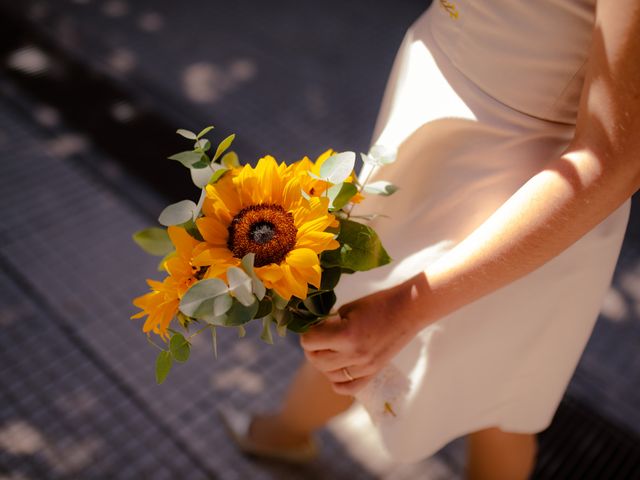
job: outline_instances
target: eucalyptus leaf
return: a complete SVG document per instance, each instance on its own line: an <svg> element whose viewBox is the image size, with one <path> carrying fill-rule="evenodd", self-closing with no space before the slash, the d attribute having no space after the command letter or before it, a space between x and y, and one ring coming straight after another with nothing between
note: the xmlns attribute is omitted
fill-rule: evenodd
<svg viewBox="0 0 640 480"><path fill-rule="evenodd" d="M190 355L190 350L191 346L189 342L185 339L183 335L179 333L177 333L171 336L169 347L171 353L176 361L181 362L186 362Z"/></svg>
<svg viewBox="0 0 640 480"><path fill-rule="evenodd" d="M214 128L214 126L208 126L206 127L198 133L197 137L198 139L202 137L202 136L206 134Z"/></svg>
<svg viewBox="0 0 640 480"><path fill-rule="evenodd" d="M166 229L157 227L150 227L136 232L133 236L133 240L146 252L152 255L159 256L165 256L174 250L174 247L169 237Z"/></svg>
<svg viewBox="0 0 640 480"><path fill-rule="evenodd" d="M288 330L286 325L284 324L276 324L276 329L277 333L280 337L284 338L286 335L287 330Z"/></svg>
<svg viewBox="0 0 640 480"><path fill-rule="evenodd" d="M367 156L373 160L374 165L384 165L389 164L395 162L397 155L397 150L388 147L380 144L376 144L371 147Z"/></svg>
<svg viewBox="0 0 640 480"><path fill-rule="evenodd" d="M199 319L206 321L208 323L216 325L223 325L225 320L225 313L232 307L233 299L228 293L224 293L208 300L203 301L193 314L193 317Z"/></svg>
<svg viewBox="0 0 640 480"><path fill-rule="evenodd" d="M209 182L214 174L213 169L209 166L203 168L190 168L190 172L193 183L199 188L204 188Z"/></svg>
<svg viewBox="0 0 640 480"><path fill-rule="evenodd" d="M212 160L214 162L229 148L235 138L235 134L232 134L227 137L219 144L213 157Z"/></svg>
<svg viewBox="0 0 640 480"><path fill-rule="evenodd" d="M234 301L232 307L227 313L227 318L224 326L239 326L247 323L254 318L259 306L259 302L255 301L252 305L246 306L237 301Z"/></svg>
<svg viewBox="0 0 640 480"><path fill-rule="evenodd" d="M194 146L194 149L199 149L204 152L208 151L211 148L211 144L209 140L205 139L199 139L195 142Z"/></svg>
<svg viewBox="0 0 640 480"><path fill-rule="evenodd" d="M288 300L287 300L282 297L274 290L271 291L271 295L274 305L274 307L278 310L283 310L288 304Z"/></svg>
<svg viewBox="0 0 640 480"><path fill-rule="evenodd" d="M245 306L249 306L254 303L256 299L252 292L252 279L245 271L237 267L232 266L227 269L226 273L229 285L229 290L234 297Z"/></svg>
<svg viewBox="0 0 640 480"><path fill-rule="evenodd" d="M287 327L290 322L292 318L292 314L290 310L286 309L281 311L274 311L271 316L276 323L276 330L279 336L284 337Z"/></svg>
<svg viewBox="0 0 640 480"><path fill-rule="evenodd" d="M218 356L217 341L217 334L216 327L212 325L211 330L212 345L214 357L216 360Z"/></svg>
<svg viewBox="0 0 640 480"><path fill-rule="evenodd" d="M393 195L399 188L390 182L381 180L366 185L363 190L367 193L385 196Z"/></svg>
<svg viewBox="0 0 640 480"><path fill-rule="evenodd" d="M266 293L266 288L261 280L257 276L254 270L255 253L251 252L246 254L241 261L243 267L246 273L251 277L252 285L252 290L255 295L259 300L263 300Z"/></svg>
<svg viewBox="0 0 640 480"><path fill-rule="evenodd" d="M260 337L264 342L269 344L273 344L273 337L272 335L270 325L271 327L271 319L267 317L263 319L262 323L263 323L262 333L261 333Z"/></svg>
<svg viewBox="0 0 640 480"><path fill-rule="evenodd" d="M238 326L238 334L239 338L244 338L246 335L246 330L244 326Z"/></svg>
<svg viewBox="0 0 640 480"><path fill-rule="evenodd" d="M191 168L203 168L208 166L209 162L207 156L201 152L191 151L184 151L168 157L170 160L174 160L179 162L186 167Z"/></svg>
<svg viewBox="0 0 640 480"><path fill-rule="evenodd" d="M163 210L160 215L158 220L160 224L167 226L180 225L194 219L194 213L196 212L197 208L196 204L190 200L184 200L170 205Z"/></svg>
<svg viewBox="0 0 640 480"><path fill-rule="evenodd" d="M334 184L338 184L344 181L352 174L355 164L355 152L342 152L333 155L326 159L320 168L320 177Z"/></svg>
<svg viewBox="0 0 640 480"><path fill-rule="evenodd" d="M211 278L198 281L187 290L181 299L179 307L180 311L186 315L193 317L203 303L207 301L223 295L227 295L228 289L224 281L217 278Z"/></svg>
<svg viewBox="0 0 640 480"><path fill-rule="evenodd" d="M273 304L271 300L267 298L265 298L259 302L259 306L254 318L261 318L266 317L266 316L271 314L273 310Z"/></svg>
<svg viewBox="0 0 640 480"><path fill-rule="evenodd" d="M199 241L203 241L203 238L198 229L194 219L190 219L190 220L180 225L180 227L184 228L190 236ZM194 217L197 216L198 209L194 213Z"/></svg>
<svg viewBox="0 0 640 480"><path fill-rule="evenodd" d="M324 268L335 267L340 267L344 269L358 271L366 271L389 263L391 259L383 246L376 232L370 227L351 220L342 219L340 222L340 232L337 239L341 246L337 249L323 252L321 259L322 264Z"/></svg>
<svg viewBox="0 0 640 480"><path fill-rule="evenodd" d="M168 351L163 350L159 354L156 360L156 378L157 384L162 384L165 380L172 366L173 361L171 353Z"/></svg>
<svg viewBox="0 0 640 480"><path fill-rule="evenodd" d="M197 138L195 133L191 131L184 129L177 129L176 133L181 136L188 139L194 140Z"/></svg>
<svg viewBox="0 0 640 480"><path fill-rule="evenodd" d="M350 201L352 197L358 193L357 187L351 183L345 182L331 186L327 191L327 195L330 200L329 210L339 210L345 206Z"/></svg>

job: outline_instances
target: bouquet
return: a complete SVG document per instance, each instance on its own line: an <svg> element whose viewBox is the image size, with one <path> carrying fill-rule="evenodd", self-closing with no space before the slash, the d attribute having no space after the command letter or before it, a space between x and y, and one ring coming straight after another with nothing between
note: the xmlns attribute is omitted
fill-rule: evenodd
<svg viewBox="0 0 640 480"><path fill-rule="evenodd" d="M213 154L211 142L205 136L214 128L210 126L197 133L179 128L178 134L193 142L193 148L168 157L189 169L193 182L200 190L199 202L184 200L166 207L159 216L160 227L151 227L133 234L134 241L150 254L162 256L158 269L166 274L162 280L146 280L151 290L132 302L141 310L131 318L146 318L142 327L148 339L159 351L156 362L156 381L162 384L175 362L185 362L189 359L192 337L210 331L214 353L217 357L216 328L235 326L244 337L246 324L252 321L262 322L261 339L273 344L273 330L283 337L287 331L303 332L332 313L336 298L334 290L342 275L369 270L389 263L390 259L375 231L365 223L372 215L354 215L354 206L362 201L365 194L390 195L397 189L387 181L359 182L354 172L356 153L326 151L314 161L306 157L292 164L279 163L271 156L262 157L255 166L240 164L237 155L229 149L235 137L231 135L220 141ZM364 163L377 166L394 161L396 153L375 145L368 154L361 154ZM393 413L390 402L385 401L382 410Z"/></svg>

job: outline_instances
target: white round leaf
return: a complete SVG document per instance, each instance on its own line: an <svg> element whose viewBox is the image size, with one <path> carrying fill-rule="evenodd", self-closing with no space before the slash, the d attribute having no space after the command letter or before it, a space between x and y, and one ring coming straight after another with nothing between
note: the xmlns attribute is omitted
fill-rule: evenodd
<svg viewBox="0 0 640 480"><path fill-rule="evenodd" d="M195 211L197 210L196 205L192 200L184 200L173 204L171 204L162 211L159 217L159 223L165 226L179 225L189 221L189 220L193 220Z"/></svg>

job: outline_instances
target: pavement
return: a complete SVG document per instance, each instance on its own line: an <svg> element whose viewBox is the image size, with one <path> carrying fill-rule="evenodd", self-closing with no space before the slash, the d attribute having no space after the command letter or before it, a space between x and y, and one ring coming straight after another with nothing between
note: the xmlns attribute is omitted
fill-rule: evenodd
<svg viewBox="0 0 640 480"><path fill-rule="evenodd" d="M426 6L421 2L325 2L304 7L298 2L219 2L121 1L0 1L0 8L29 32L22 43L5 43L0 76L0 215L0 478L76 478L367 479L462 478L464 443L457 440L430 459L408 467L385 458L374 438L361 439L361 448L353 447L359 414L340 420L321 433L324 449L319 461L301 469L245 458L234 449L214 413L221 401L251 410L268 410L276 405L302 356L291 336L272 347L258 342L255 328L242 341L232 332L220 332L220 357L214 361L207 339L196 337L191 361L174 369L163 386L155 385L153 369L155 353L130 317L132 298L144 291L143 279L154 275L157 264L130 241L131 233L150 224L167 201L183 192L164 189L167 180L149 183L151 169L169 170L163 139L151 141L140 119L152 119L168 133L177 126L193 128L210 123L239 136L236 149L245 160L270 152L287 161L328 148L366 150L386 77L404 30ZM606 443L633 459L640 437L640 225L637 197L615 277L594 332L570 384L559 418L544 438L544 458L535 478L570 478L558 474L568 431L584 431L582 438L596 438L581 451L596 472L595 465L594 446L603 443L600 458L618 458L614 452L604 455ZM67 91L62 98L53 86L75 83L49 49L80 65L91 81L108 83L121 97L109 99ZM130 137L114 137L112 132L134 131L144 149L136 150ZM638 461L605 478L629 478ZM93 110L92 114L75 115L66 105Z"/></svg>

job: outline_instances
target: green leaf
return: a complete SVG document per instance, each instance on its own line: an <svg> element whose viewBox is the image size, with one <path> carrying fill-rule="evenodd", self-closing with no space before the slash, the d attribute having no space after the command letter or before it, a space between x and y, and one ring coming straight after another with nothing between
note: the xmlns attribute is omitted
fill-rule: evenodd
<svg viewBox="0 0 640 480"><path fill-rule="evenodd" d="M241 262L245 272L251 277L252 285L252 290L255 295L259 301L263 299L266 293L266 288L261 280L257 276L255 273L254 268L255 253L251 252L244 256Z"/></svg>
<svg viewBox="0 0 640 480"><path fill-rule="evenodd" d="M334 184L339 184L348 178L353 171L355 164L355 152L342 152L331 156L325 160L320 169L320 177Z"/></svg>
<svg viewBox="0 0 640 480"><path fill-rule="evenodd" d="M252 279L245 271L237 267L232 266L227 269L226 273L229 285L229 292L241 303L245 306L251 306L256 300L256 299L252 292Z"/></svg>
<svg viewBox="0 0 640 480"><path fill-rule="evenodd" d="M273 305L272 301L268 298L263 298L259 303L258 309L254 317L255 318L262 318L267 316L271 314L273 310Z"/></svg>
<svg viewBox="0 0 640 480"><path fill-rule="evenodd" d="M166 229L157 227L150 227L136 232L133 236L133 240L146 252L152 255L159 256L164 256L170 253L175 249L169 237Z"/></svg>
<svg viewBox="0 0 640 480"><path fill-rule="evenodd" d="M275 309L279 310L283 310L287 306L289 301L280 296L275 290L271 290L271 295Z"/></svg>
<svg viewBox="0 0 640 480"><path fill-rule="evenodd" d="M202 136L206 134L214 128L213 126L208 126L206 127L198 133L197 137L198 139L202 137Z"/></svg>
<svg viewBox="0 0 640 480"><path fill-rule="evenodd" d="M235 134L231 134L222 141L218 146L215 154L212 159L214 163L220 156L223 153L229 148L233 141L235 137Z"/></svg>
<svg viewBox="0 0 640 480"><path fill-rule="evenodd" d="M367 193L385 196L391 195L397 191L398 187L388 181L384 181L380 180L366 185L363 190Z"/></svg>
<svg viewBox="0 0 640 480"><path fill-rule="evenodd" d="M171 336L169 347L171 353L177 362L186 362L190 355L190 350L191 346L189 342L185 339L183 335L179 333L177 333Z"/></svg>
<svg viewBox="0 0 640 480"><path fill-rule="evenodd" d="M211 301L211 308L213 308L213 299L227 294L227 285L220 279L212 278L198 281L189 288L182 297L179 307L181 312L188 316L196 318L195 314L202 307L203 303ZM204 314L201 311L199 313Z"/></svg>
<svg viewBox="0 0 640 480"><path fill-rule="evenodd" d="M156 360L156 378L157 384L162 384L165 380L172 366L173 361L171 353L168 351L163 350L159 354Z"/></svg>
<svg viewBox="0 0 640 480"><path fill-rule="evenodd" d="M341 274L341 269L336 267L330 268L323 269L321 279L321 290L333 290L337 285L339 281Z"/></svg>
<svg viewBox="0 0 640 480"><path fill-rule="evenodd" d="M160 224L167 226L180 225L194 219L194 215L197 208L196 204L190 200L184 200L170 205L163 210L160 215L158 220Z"/></svg>
<svg viewBox="0 0 640 480"><path fill-rule="evenodd" d="M170 160L174 160L179 162L186 167L191 168L203 168L209 166L209 162L207 156L201 152L191 151L184 151L168 157Z"/></svg>
<svg viewBox="0 0 640 480"><path fill-rule="evenodd" d="M314 314L320 316L328 316L336 302L336 295L332 290L317 293L317 294L307 297L303 302L309 311Z"/></svg>
<svg viewBox="0 0 640 480"><path fill-rule="evenodd" d="M321 257L322 266L326 268L339 267L345 269L357 271L366 271L389 263L391 259L382 245L378 236L374 230L368 226L349 220L344 219L340 221L340 232L337 239L341 246L337 249L324 252Z"/></svg>
<svg viewBox="0 0 640 480"><path fill-rule="evenodd" d="M374 165L384 165L389 164L395 162L397 155L397 150L379 144L371 147L369 151L368 156L373 161Z"/></svg>
<svg viewBox="0 0 640 480"><path fill-rule="evenodd" d="M238 155L234 152L228 152L222 156L221 163L224 166L229 169L235 168L239 168L240 166Z"/></svg>
<svg viewBox="0 0 640 480"><path fill-rule="evenodd" d="M208 183L209 184L214 184L226 174L229 170L225 168L220 168L214 172Z"/></svg>
<svg viewBox="0 0 640 480"><path fill-rule="evenodd" d="M227 313L227 318L224 326L235 326L244 325L254 318L259 306L259 302L255 301L252 305L246 306L237 301L234 301L232 307Z"/></svg>
<svg viewBox="0 0 640 480"><path fill-rule="evenodd" d="M195 133L191 131L184 129L179 129L175 132L179 135L180 135L185 138L189 139L194 140L197 138Z"/></svg>
<svg viewBox="0 0 640 480"><path fill-rule="evenodd" d="M292 313L289 320L287 324L287 329L294 332L299 333L303 333L307 331L312 326L320 322L323 318L322 316L318 316L310 312L305 312L299 311L295 313Z"/></svg>
<svg viewBox="0 0 640 480"><path fill-rule="evenodd" d="M203 241L204 240L198 229L194 219L190 219L190 220L184 223L179 225L181 227L185 229L190 236L199 241ZM195 216L195 211L194 214Z"/></svg>
<svg viewBox="0 0 640 480"><path fill-rule="evenodd" d="M329 210L339 210L345 206L350 201L352 197L358 193L357 187L351 183L345 182L335 185L334 185L327 190L327 195L330 200Z"/></svg>
<svg viewBox="0 0 640 480"><path fill-rule="evenodd" d="M274 344L270 326L271 324L271 318L268 317L263 319L262 324L263 322L263 328L260 337L263 341L269 344Z"/></svg>
<svg viewBox="0 0 640 480"><path fill-rule="evenodd" d="M214 358L216 359L218 358L217 339L217 334L216 327L212 325L211 330L212 343Z"/></svg>
<svg viewBox="0 0 640 480"><path fill-rule="evenodd" d="M190 172L193 183L199 188L203 188L207 185L214 174L212 167L206 166L208 167L195 169L196 168L190 168Z"/></svg>
<svg viewBox="0 0 640 480"><path fill-rule="evenodd" d="M200 139L196 141L194 145L194 149L198 149L204 152L208 151L211 147L211 144L209 140L205 139Z"/></svg>

